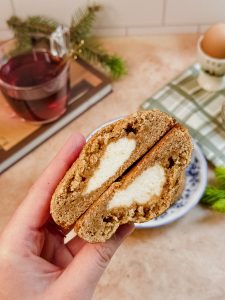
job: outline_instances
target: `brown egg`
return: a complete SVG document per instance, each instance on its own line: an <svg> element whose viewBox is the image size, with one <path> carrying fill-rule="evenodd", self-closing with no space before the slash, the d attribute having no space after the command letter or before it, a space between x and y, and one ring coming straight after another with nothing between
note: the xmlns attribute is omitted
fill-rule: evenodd
<svg viewBox="0 0 225 300"><path fill-rule="evenodd" d="M202 50L208 55L214 58L223 59L225 59L225 24L223 23L219 23L221 24L216 24L209 28L204 35L201 45L202 46Z"/></svg>

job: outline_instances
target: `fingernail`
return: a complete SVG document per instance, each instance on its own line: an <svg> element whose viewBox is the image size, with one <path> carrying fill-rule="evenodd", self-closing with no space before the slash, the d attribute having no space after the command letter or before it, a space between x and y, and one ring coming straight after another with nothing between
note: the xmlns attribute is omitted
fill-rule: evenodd
<svg viewBox="0 0 225 300"><path fill-rule="evenodd" d="M134 224L123 224L125 225L121 225L118 229L116 233L116 235L123 239L130 235L134 230L135 229Z"/></svg>

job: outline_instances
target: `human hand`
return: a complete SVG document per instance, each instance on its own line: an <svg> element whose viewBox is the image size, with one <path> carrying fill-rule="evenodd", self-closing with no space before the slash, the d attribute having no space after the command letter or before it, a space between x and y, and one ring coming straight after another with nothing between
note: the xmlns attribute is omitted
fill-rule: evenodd
<svg viewBox="0 0 225 300"><path fill-rule="evenodd" d="M120 227L112 239L105 243L97 244L89 244L77 237L75 237L65 245L63 235L58 231L52 227L48 221L50 217L49 213L50 201L52 195L57 185L65 173L72 163L78 156L85 142L83 136L75 133L45 171L36 183L32 187L24 201L21 204L0 237L0 300L7 300L25 299L34 300L38 299L45 300L51 299L80 300L91 299L96 286L100 278L108 264L112 256L121 243L133 230L133 225L124 225Z"/></svg>

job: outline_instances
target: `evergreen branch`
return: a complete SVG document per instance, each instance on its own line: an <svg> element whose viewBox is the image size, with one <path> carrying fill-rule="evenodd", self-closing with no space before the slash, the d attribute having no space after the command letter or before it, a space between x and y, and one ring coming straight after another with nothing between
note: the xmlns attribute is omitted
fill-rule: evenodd
<svg viewBox="0 0 225 300"><path fill-rule="evenodd" d="M16 32L22 32L28 34L37 33L41 33L45 35L49 35L50 34L55 30L57 26L57 22L51 19L45 17L39 16L28 17L25 21L22 20L16 16L12 16L7 22L9 28Z"/></svg>
<svg viewBox="0 0 225 300"><path fill-rule="evenodd" d="M216 211L223 213L225 213L225 198L223 199L221 199L215 202L212 206L212 208Z"/></svg>
<svg viewBox="0 0 225 300"><path fill-rule="evenodd" d="M104 61L102 63L103 67L111 74L112 78L112 79L116 80L120 78L122 76L127 74L127 71L125 62L119 56L115 55L108 55L104 57Z"/></svg>
<svg viewBox="0 0 225 300"><path fill-rule="evenodd" d="M49 35L55 30L58 24L53 20L45 17L39 16L35 16L31 17L27 17L29 18L26 20L26 25L30 33L40 33L44 34Z"/></svg>
<svg viewBox="0 0 225 300"><path fill-rule="evenodd" d="M72 19L70 28L70 32L71 40L74 42L78 42L83 39L84 39L89 35L92 28L92 26L96 18L96 13L101 10L102 7L99 5L92 5L94 6L90 6L85 9L78 9L75 13Z"/></svg>
<svg viewBox="0 0 225 300"><path fill-rule="evenodd" d="M211 187L209 185L206 189L204 194L201 200L201 203L205 204L210 205L214 204L216 201L223 199L225 199L225 190L219 189L215 187Z"/></svg>
<svg viewBox="0 0 225 300"><path fill-rule="evenodd" d="M32 48L32 43L30 37L26 34L24 34L20 32L16 32L15 34L16 42L16 46L14 50L12 52L11 50L11 55L17 55L23 52L27 51Z"/></svg>
<svg viewBox="0 0 225 300"><path fill-rule="evenodd" d="M18 31L19 28L23 30L24 30L23 23L24 23L21 19L16 16L12 16L11 18L7 20L7 24L9 28L15 31Z"/></svg>
<svg viewBox="0 0 225 300"><path fill-rule="evenodd" d="M207 186L207 187L203 196L201 200L201 203L210 207L216 211L220 212L225 213L225 168L223 167L216 167L215 170L216 183L216 187Z"/></svg>
<svg viewBox="0 0 225 300"><path fill-rule="evenodd" d="M117 55L109 54L101 46L97 40L89 36L96 17L96 13L102 8L98 5L94 5L82 10L81 9L77 11L72 19L70 29L70 42L69 51L70 55L76 59L77 57L81 57L89 62L98 66L105 70L113 79L117 79L127 73L125 62ZM16 40L16 48L13 54L17 54L29 50L32 46L32 37L36 37L44 35L48 36L57 28L57 23L53 20L45 17L39 16L28 17L27 19L23 20L13 15L7 22L9 28L13 30Z"/></svg>
<svg viewBox="0 0 225 300"><path fill-rule="evenodd" d="M217 181L217 183L220 188L224 188L225 190L225 167L221 167L223 166L219 167L216 167L215 170L215 174Z"/></svg>
<svg viewBox="0 0 225 300"><path fill-rule="evenodd" d="M84 42L84 44L77 55L90 62L98 65L111 75L112 79L119 79L119 78L127 73L127 71L125 63L119 56L115 55L108 54L101 46L99 42L96 39L90 38Z"/></svg>

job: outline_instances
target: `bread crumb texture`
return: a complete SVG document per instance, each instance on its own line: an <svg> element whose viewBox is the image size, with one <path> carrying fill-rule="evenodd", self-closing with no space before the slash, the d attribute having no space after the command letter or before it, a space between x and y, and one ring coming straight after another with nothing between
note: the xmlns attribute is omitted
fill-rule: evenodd
<svg viewBox="0 0 225 300"><path fill-rule="evenodd" d="M159 141L176 123L174 119L166 114L156 110L138 112L103 128L91 137L82 150L79 157L73 164L59 184L52 197L50 210L52 217L57 224L63 228L70 228L76 221L123 173ZM115 160L119 159L116 167L111 166L112 170L109 173L107 164L102 166L102 158L107 157L110 148L115 149L116 145L122 146L117 148L118 154ZM110 154L108 162L113 160ZM123 159L121 159L121 150L123 153ZM101 167L103 170L101 175Z"/></svg>
<svg viewBox="0 0 225 300"><path fill-rule="evenodd" d="M80 237L90 242L103 242L110 238L120 225L130 222L145 222L160 215L178 198L182 191L184 186L184 175L185 169L190 161L192 150L192 140L187 130L182 126L177 124L149 151L123 176L113 183L89 208L79 219L75 225L75 230ZM144 178L140 180L142 175L153 172L154 171L152 182L156 180L155 184L159 186L153 188L151 182L146 182ZM142 196L132 188L136 185L134 184L139 184Z"/></svg>

